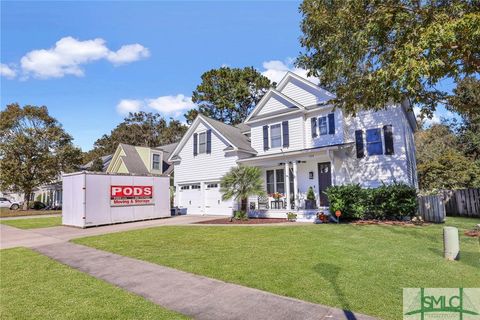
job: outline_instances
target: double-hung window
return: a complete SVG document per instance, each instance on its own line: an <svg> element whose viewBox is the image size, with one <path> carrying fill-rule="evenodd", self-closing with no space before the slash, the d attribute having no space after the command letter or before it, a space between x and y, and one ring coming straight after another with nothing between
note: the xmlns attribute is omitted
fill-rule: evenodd
<svg viewBox="0 0 480 320"><path fill-rule="evenodd" d="M276 192L284 194L285 192L285 176L284 169L277 169L275 170L267 170L266 173L266 178L267 194L271 194Z"/></svg>
<svg viewBox="0 0 480 320"><path fill-rule="evenodd" d="M152 159L152 169L155 170L160 170L160 155L158 154L153 154Z"/></svg>
<svg viewBox="0 0 480 320"><path fill-rule="evenodd" d="M327 119L326 115L325 117L319 117L318 120L319 133L320 135L324 135L328 134Z"/></svg>
<svg viewBox="0 0 480 320"><path fill-rule="evenodd" d="M375 129L370 129L366 130L366 139L367 149L368 155L382 155L383 153L381 130L380 128L373 128Z"/></svg>
<svg viewBox="0 0 480 320"><path fill-rule="evenodd" d="M198 144L198 152L199 154L206 153L206 132L203 132L198 135L199 139Z"/></svg>
<svg viewBox="0 0 480 320"><path fill-rule="evenodd" d="M281 124L276 124L271 126L270 133L271 139L270 144L271 148L277 148L282 146L282 139Z"/></svg>

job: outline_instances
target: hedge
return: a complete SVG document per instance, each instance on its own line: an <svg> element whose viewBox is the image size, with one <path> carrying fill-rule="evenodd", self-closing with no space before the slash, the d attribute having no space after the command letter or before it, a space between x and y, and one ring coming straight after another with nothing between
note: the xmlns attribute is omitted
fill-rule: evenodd
<svg viewBox="0 0 480 320"><path fill-rule="evenodd" d="M358 184L354 184L329 187L325 192L329 200L330 206L330 212L334 212L338 210L342 211L342 218L350 220L359 219L401 219L408 216L415 216L417 208L417 196L416 189L403 183L394 183L389 185L385 184L377 188L363 188Z"/></svg>

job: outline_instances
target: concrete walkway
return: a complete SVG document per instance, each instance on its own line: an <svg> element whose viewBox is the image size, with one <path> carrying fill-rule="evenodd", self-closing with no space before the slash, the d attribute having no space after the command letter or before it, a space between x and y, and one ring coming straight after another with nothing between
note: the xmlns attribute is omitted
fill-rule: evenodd
<svg viewBox="0 0 480 320"><path fill-rule="evenodd" d="M211 216L175 216L175 217L160 219L126 223L103 226L83 229L71 227L63 226L45 228L31 229L20 229L0 224L0 249L10 248L19 246L30 247L46 244L65 242L70 240L76 238L133 230L168 225L189 225L196 222L207 221L216 218Z"/></svg>
<svg viewBox="0 0 480 320"><path fill-rule="evenodd" d="M162 266L102 251L80 245L65 242L35 247L36 251L81 271L137 294L159 305L197 319L273 319L277 320L286 319L375 319L370 317L329 307L280 296L254 289L228 283L188 273Z"/></svg>

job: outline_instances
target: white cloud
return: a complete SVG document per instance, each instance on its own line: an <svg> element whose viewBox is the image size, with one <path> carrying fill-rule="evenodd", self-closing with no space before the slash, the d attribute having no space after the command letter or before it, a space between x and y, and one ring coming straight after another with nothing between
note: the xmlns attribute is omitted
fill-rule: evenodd
<svg viewBox="0 0 480 320"><path fill-rule="evenodd" d="M143 108L144 104L142 100L137 100L123 99L116 105L117 112L123 115L127 114L130 112L137 112L141 110Z"/></svg>
<svg viewBox="0 0 480 320"><path fill-rule="evenodd" d="M15 78L17 74L15 70L7 65L5 64L0 64L0 75L6 77L6 78L11 79Z"/></svg>
<svg viewBox="0 0 480 320"><path fill-rule="evenodd" d="M131 62L136 61L142 58L146 58L150 56L149 50L143 46L139 44L133 44L131 45L125 45L121 47L118 51L114 52L110 52L107 57L109 61L117 65Z"/></svg>
<svg viewBox="0 0 480 320"><path fill-rule="evenodd" d="M32 75L41 79L54 78L59 78L67 75L84 76L84 71L81 65L102 59L106 59L116 65L135 61L149 56L148 49L139 44L124 45L116 52L110 50L106 45L105 40L98 38L91 40L80 41L72 37L65 37L56 42L55 46L49 49L41 49L28 52L20 61L23 72L27 75Z"/></svg>
<svg viewBox="0 0 480 320"><path fill-rule="evenodd" d="M265 61L262 65L265 70L261 73L272 81L278 83L284 76L288 71L290 71L300 76L308 79L308 80L318 84L318 80L313 77L307 77L307 70L293 66L293 59L288 59L285 61L275 60Z"/></svg>
<svg viewBox="0 0 480 320"><path fill-rule="evenodd" d="M428 118L427 116L423 116L421 112L421 108L416 106L417 107L413 107L413 110L417 119L422 120L423 120L426 127L429 127L435 124L439 124L443 121L441 120L444 119L450 120L454 118L459 118L458 115L457 115L450 111L445 109L446 108L441 107L434 112L432 118Z"/></svg>
<svg viewBox="0 0 480 320"><path fill-rule="evenodd" d="M182 94L175 95L163 96L153 99L146 99L147 103L149 107L158 111L162 113L168 114L172 114L177 116L183 111L195 107L195 104L192 102L191 97L188 97Z"/></svg>

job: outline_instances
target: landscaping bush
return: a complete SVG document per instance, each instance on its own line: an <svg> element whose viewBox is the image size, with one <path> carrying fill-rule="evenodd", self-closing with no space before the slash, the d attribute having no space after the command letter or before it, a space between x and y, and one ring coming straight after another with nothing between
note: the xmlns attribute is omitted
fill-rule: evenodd
<svg viewBox="0 0 480 320"><path fill-rule="evenodd" d="M239 210L234 213L234 218L237 220L244 220L242 221L248 220L248 216L246 212L247 211L243 211Z"/></svg>
<svg viewBox="0 0 480 320"><path fill-rule="evenodd" d="M38 201L34 201L34 202L30 204L31 209L37 210L41 210L45 208L47 206L42 202Z"/></svg>
<svg viewBox="0 0 480 320"><path fill-rule="evenodd" d="M325 191L330 203L330 212L334 212L339 209L342 213L342 218L347 220L358 219L399 219L408 216L414 216L417 208L417 196L415 188L409 186L403 183L394 183L389 185L385 184L377 188L363 188L356 184L330 187Z"/></svg>
<svg viewBox="0 0 480 320"><path fill-rule="evenodd" d="M339 209L342 213L342 219L360 219L364 217L366 212L366 200L367 194L366 189L362 189L359 184L349 184L351 185L335 186L329 187L325 192L329 200L330 206L330 212L333 213Z"/></svg>

